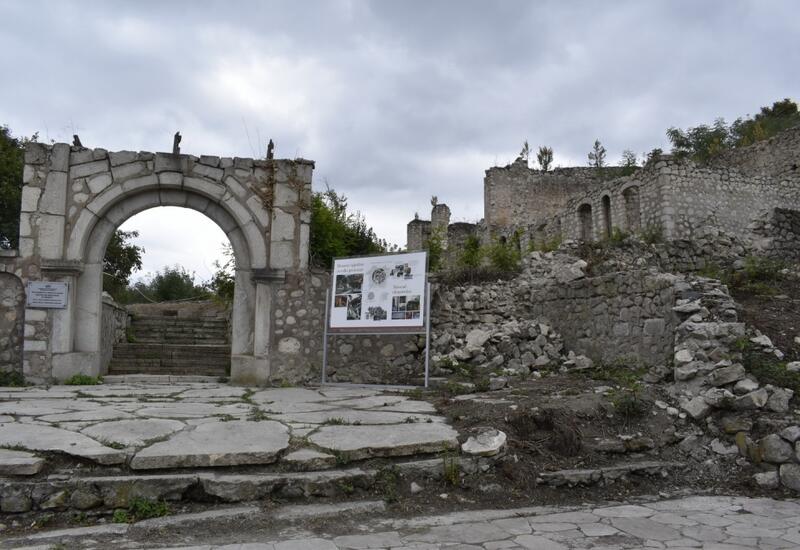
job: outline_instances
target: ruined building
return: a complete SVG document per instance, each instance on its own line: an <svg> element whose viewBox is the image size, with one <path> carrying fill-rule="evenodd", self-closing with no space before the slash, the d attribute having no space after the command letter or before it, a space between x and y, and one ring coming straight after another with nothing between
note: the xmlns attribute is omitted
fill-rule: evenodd
<svg viewBox="0 0 800 550"><path fill-rule="evenodd" d="M529 168L523 159L504 167L492 167L486 171L484 181L484 219L477 224L451 224L445 229L443 212L450 213L445 204L437 205L431 221L415 220L408 224L408 246L410 250L422 248L429 233L438 227L449 242L473 232L485 242L519 233L523 246L561 240L597 241L608 237L616 228L625 233L658 232L667 240L692 240L696 234L710 227L741 238L754 250L781 255L789 253L797 257L796 234L800 227L800 126L750 146L726 151L707 166L666 156L623 177L621 168L561 168L546 172Z"/></svg>

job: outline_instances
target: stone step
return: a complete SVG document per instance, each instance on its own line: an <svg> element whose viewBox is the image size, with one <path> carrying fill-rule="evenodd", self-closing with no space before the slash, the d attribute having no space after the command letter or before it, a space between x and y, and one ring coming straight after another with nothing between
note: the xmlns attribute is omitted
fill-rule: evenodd
<svg viewBox="0 0 800 550"><path fill-rule="evenodd" d="M208 367L166 367L160 364L156 367L150 368L139 366L114 365L113 362L109 367L109 374L117 376L143 374L148 375L181 376L200 376L213 378L215 381L228 376L229 370L228 366Z"/></svg>
<svg viewBox="0 0 800 550"><path fill-rule="evenodd" d="M444 474L443 459L434 459L384 463L379 467L365 468L355 467L321 471L289 472L223 473L202 471L146 475L51 475L46 479L39 480L23 479L5 479L0 486L0 499L28 494L24 509L45 510L57 503L59 509L85 510L89 508L98 511L126 508L134 497L158 500L206 503L211 502L237 503L258 501L264 499L299 500L336 498L357 501L378 482L382 482L388 467L403 479L404 483L425 479L439 481ZM489 458L453 457L461 473L474 474L484 470L492 462Z"/></svg>

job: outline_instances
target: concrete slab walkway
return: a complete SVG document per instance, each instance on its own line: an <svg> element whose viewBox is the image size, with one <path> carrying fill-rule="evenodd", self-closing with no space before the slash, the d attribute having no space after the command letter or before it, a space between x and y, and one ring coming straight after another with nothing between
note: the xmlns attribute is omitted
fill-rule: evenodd
<svg viewBox="0 0 800 550"><path fill-rule="evenodd" d="M101 464L127 464L134 469L170 469L200 467L273 464L288 455L295 466L299 457L312 457L320 467L333 466L336 453L347 452L352 459L378 455L402 456L446 450L457 446L457 434L427 403L369 388L345 388L341 387L250 389L215 383L182 381L171 377L168 384L130 381L92 386L64 386L21 388L0 388L0 446L18 451L58 452ZM17 474L39 472L40 467L18 469ZM376 451L376 438L384 441Z"/></svg>
<svg viewBox="0 0 800 550"><path fill-rule="evenodd" d="M330 505L320 505L318 518L336 516L336 521L323 523L314 531L309 531L307 521L314 518L314 511L307 507L298 515L296 508L288 517L297 517L297 521L277 524L272 532L265 533L264 525L276 523L275 511L265 512L256 507L243 507L150 520L132 525L111 525L39 533L26 539L9 540L0 547L40 544L42 548L52 548L49 543L66 544L70 547L104 547L199 550L285 550L414 549L418 550L451 549L494 550L505 549L558 550L595 549L678 549L731 550L800 548L800 502L757 498L718 496L696 496L677 499L598 507L539 507L505 510L484 510L398 519L387 517L375 503L363 503L362 510L345 503L338 511Z"/></svg>

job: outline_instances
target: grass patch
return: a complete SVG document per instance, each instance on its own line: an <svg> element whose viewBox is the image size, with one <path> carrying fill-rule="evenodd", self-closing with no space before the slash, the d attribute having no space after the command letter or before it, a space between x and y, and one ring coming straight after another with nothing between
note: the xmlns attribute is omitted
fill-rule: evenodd
<svg viewBox="0 0 800 550"><path fill-rule="evenodd" d="M82 374L75 374L69 378L63 383L66 385L95 385L102 384L102 377L96 377L88 375Z"/></svg>
<svg viewBox="0 0 800 550"><path fill-rule="evenodd" d="M257 406L253 405L251 409L247 419L255 422L265 421L270 419L267 413L263 411Z"/></svg>
<svg viewBox="0 0 800 550"><path fill-rule="evenodd" d="M755 376L762 385L769 384L776 386L793 390L795 394L793 401L800 393L800 372L792 372L787 370L785 362L778 361L774 356L764 354L753 349L749 348L744 354L743 363L746 371Z"/></svg>
<svg viewBox="0 0 800 550"><path fill-rule="evenodd" d="M118 509L114 511L112 518L113 523L132 523L137 521L169 515L171 511L167 502L162 500L157 501L140 497L136 497L131 500L127 509Z"/></svg>
<svg viewBox="0 0 800 550"><path fill-rule="evenodd" d="M348 423L344 418L340 417L333 417L331 418L327 418L323 423L323 425L347 425Z"/></svg>
<svg viewBox="0 0 800 550"><path fill-rule="evenodd" d="M603 364L599 363L589 369L575 370L570 372L570 374L583 377L594 380L609 382L626 389L633 389L637 388L642 378L648 371L646 367L629 365L627 361L620 360L612 363Z"/></svg>
<svg viewBox="0 0 800 550"><path fill-rule="evenodd" d="M723 267L714 263L707 264L697 273L701 276L719 280L733 291L762 296L772 296L779 292L775 285L784 279L782 271L787 267L786 263L780 260L759 256L747 256L743 268L737 270L730 267Z"/></svg>

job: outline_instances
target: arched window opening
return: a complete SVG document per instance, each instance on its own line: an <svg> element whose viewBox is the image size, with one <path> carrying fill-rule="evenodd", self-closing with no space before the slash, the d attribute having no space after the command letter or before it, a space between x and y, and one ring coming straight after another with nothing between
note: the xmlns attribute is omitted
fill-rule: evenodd
<svg viewBox="0 0 800 550"><path fill-rule="evenodd" d="M593 232L592 229L592 208L590 204L584 204L579 207L578 212L580 239L584 241L591 241Z"/></svg>
<svg viewBox="0 0 800 550"><path fill-rule="evenodd" d="M625 209L626 227L629 232L635 232L639 230L641 226L641 220L640 205L639 190L638 186L632 186L623 191L623 197Z"/></svg>
<svg viewBox="0 0 800 550"><path fill-rule="evenodd" d="M612 227L611 204L611 200L609 195L605 195L602 199L603 218L605 234L606 238L610 238L612 234Z"/></svg>

